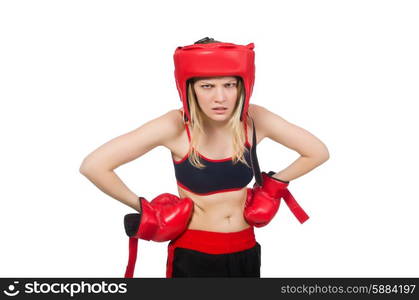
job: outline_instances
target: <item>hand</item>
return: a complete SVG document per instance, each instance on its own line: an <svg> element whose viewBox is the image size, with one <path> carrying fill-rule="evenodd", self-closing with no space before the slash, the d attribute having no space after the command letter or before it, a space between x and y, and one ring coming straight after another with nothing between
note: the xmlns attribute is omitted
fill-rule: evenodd
<svg viewBox="0 0 419 300"><path fill-rule="evenodd" d="M262 175L263 182L262 186L255 184L254 189L247 189L247 198L245 206L244 215L247 222L251 225L258 227L266 226L273 218L277 212L279 208L281 198L286 194L288 183L272 177L273 172L267 173L263 172Z"/></svg>
<svg viewBox="0 0 419 300"><path fill-rule="evenodd" d="M174 195L167 193L158 196L149 203L145 198L141 197L139 199L141 208L139 214L129 214L125 216L124 221L125 229L128 236L133 237L160 242L171 240L175 238L179 235L186 229L193 211L193 201L189 198L180 198Z"/></svg>

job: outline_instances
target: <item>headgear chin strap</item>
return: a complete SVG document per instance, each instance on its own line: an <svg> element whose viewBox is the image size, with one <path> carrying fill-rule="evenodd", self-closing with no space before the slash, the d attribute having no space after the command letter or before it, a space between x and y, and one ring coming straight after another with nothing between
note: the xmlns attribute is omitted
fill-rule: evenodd
<svg viewBox="0 0 419 300"><path fill-rule="evenodd" d="M185 114L185 121L191 120L187 96L187 81L192 78L197 77L206 77L235 76L240 77L243 81L245 93L245 100L242 109L240 120L245 120L248 109L250 97L252 93L255 77L254 50L254 44L250 42L247 46L221 42L204 44L199 44L201 40L195 44L176 48L174 55L175 73L176 84L183 106Z"/></svg>

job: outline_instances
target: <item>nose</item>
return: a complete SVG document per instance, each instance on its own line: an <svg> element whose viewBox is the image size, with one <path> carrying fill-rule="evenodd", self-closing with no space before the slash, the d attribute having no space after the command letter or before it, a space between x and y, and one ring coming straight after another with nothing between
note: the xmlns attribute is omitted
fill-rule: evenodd
<svg viewBox="0 0 419 300"><path fill-rule="evenodd" d="M220 103L224 102L226 99L226 93L223 87L217 87L215 90L215 94L214 96L215 102Z"/></svg>

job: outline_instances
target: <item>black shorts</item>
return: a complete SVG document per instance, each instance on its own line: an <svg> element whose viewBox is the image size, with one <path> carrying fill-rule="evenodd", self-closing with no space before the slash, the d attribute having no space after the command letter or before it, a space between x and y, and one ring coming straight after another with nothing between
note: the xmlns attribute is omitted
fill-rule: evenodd
<svg viewBox="0 0 419 300"><path fill-rule="evenodd" d="M167 268L166 277L170 278L173 277L260 277L261 257L261 245L255 241L253 226L239 232L223 233L198 230L187 230L179 237L169 243L168 250Z"/></svg>

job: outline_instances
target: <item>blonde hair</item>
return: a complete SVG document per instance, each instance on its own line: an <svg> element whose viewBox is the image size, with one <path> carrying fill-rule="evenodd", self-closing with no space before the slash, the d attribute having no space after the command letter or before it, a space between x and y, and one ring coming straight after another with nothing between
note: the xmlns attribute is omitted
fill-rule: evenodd
<svg viewBox="0 0 419 300"><path fill-rule="evenodd" d="M189 110L191 118L190 122L191 134L191 141L189 151L189 160L191 164L197 168L201 169L205 168L205 165L201 163L200 157L196 148L200 139L204 133L203 122L203 113L198 104L195 92L193 86L194 80L189 80L187 84ZM240 161L250 168L244 157L244 153L249 150L244 145L246 138L245 131L240 120L241 113L241 109L245 100L244 87L241 78L237 78L238 82L237 86L238 92L238 97L235 108L231 117L228 122L228 126L232 135L233 149L232 162L235 164Z"/></svg>

